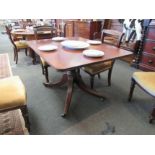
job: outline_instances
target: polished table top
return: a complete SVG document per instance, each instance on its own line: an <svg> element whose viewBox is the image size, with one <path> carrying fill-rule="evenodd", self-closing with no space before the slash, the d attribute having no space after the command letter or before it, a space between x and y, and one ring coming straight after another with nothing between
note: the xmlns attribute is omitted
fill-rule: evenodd
<svg viewBox="0 0 155 155"><path fill-rule="evenodd" d="M50 65L56 69L61 71L74 69L75 68L85 66L90 64L102 62L130 55L132 54L132 52L109 45L105 44L97 45L91 45L86 49L93 49L100 50L104 52L104 56L100 58L91 58L87 57L82 54L83 50L73 50L62 47L61 42L56 42L51 40L53 39L45 39L43 40L35 40L27 41L29 47L31 48L39 55ZM57 50L48 52L40 51L38 48L39 46L44 45L49 45L47 44L52 44L57 46L58 48ZM84 41L87 41L87 39L76 37L72 38L68 38L68 39Z"/></svg>

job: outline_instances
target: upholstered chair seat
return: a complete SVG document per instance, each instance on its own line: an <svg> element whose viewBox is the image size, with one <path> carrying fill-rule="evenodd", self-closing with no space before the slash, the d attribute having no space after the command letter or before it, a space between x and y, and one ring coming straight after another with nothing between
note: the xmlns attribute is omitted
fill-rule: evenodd
<svg viewBox="0 0 155 155"><path fill-rule="evenodd" d="M133 74L133 78L137 83L138 84L149 93L154 96L155 96L155 72L146 72L148 73L144 72L136 72Z"/></svg>
<svg viewBox="0 0 155 155"><path fill-rule="evenodd" d="M15 107L19 106L27 104L26 103L26 93L25 88L22 82L18 76L11 76L13 77L5 78L0 80L0 109L6 109Z"/></svg>
<svg viewBox="0 0 155 155"><path fill-rule="evenodd" d="M17 109L20 109L22 113L23 117L25 121L25 124L28 130L30 131L30 124L29 122L28 113L26 101L26 92L25 87L20 78L18 77L20 76L9 76L11 77L5 78L0 80L0 112L4 112Z"/></svg>
<svg viewBox="0 0 155 155"><path fill-rule="evenodd" d="M107 70L107 69L111 68L112 62L113 61L107 61L107 62L96 64L91 65L84 67L84 70L89 73L94 74L95 74L99 73L103 71L103 69Z"/></svg>
<svg viewBox="0 0 155 155"><path fill-rule="evenodd" d="M136 72L134 73L133 74L131 84L130 91L128 99L128 101L132 101L131 100L135 86L136 85L138 85L140 88L153 97L155 97L155 72ZM152 113L151 113L149 122L152 123L153 120L155 120L155 108L153 108Z"/></svg>
<svg viewBox="0 0 155 155"><path fill-rule="evenodd" d="M22 49L23 48L24 49L28 47L27 43L25 42L27 41L21 40L20 41L16 41L14 42L17 48L18 49Z"/></svg>

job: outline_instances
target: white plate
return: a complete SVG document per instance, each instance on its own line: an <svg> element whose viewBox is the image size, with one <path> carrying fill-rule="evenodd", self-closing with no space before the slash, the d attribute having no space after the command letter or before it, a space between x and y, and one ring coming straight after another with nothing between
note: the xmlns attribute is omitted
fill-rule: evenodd
<svg viewBox="0 0 155 155"><path fill-rule="evenodd" d="M88 40L87 43L94 45L98 45L102 43L101 41L97 40Z"/></svg>
<svg viewBox="0 0 155 155"><path fill-rule="evenodd" d="M55 41L63 41L67 39L64 37L53 37L52 40Z"/></svg>
<svg viewBox="0 0 155 155"><path fill-rule="evenodd" d="M13 32L24 32L26 30L24 29L13 29Z"/></svg>
<svg viewBox="0 0 155 155"><path fill-rule="evenodd" d="M50 51L58 49L57 48L57 46L53 45L44 45L37 48L42 51Z"/></svg>
<svg viewBox="0 0 155 155"><path fill-rule="evenodd" d="M60 44L62 44L62 46L72 49L84 49L89 47L89 44L86 42L82 41L70 40L66 40L68 41L64 41Z"/></svg>
<svg viewBox="0 0 155 155"><path fill-rule="evenodd" d="M91 49L93 50L89 49L91 50L85 50L83 51L83 55L87 56L88 57L100 57L104 56L104 52L103 51L95 50Z"/></svg>

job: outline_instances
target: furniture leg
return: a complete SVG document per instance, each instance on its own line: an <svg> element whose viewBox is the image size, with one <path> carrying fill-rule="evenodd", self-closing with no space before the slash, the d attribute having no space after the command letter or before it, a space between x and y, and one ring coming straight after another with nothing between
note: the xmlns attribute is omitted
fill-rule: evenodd
<svg viewBox="0 0 155 155"><path fill-rule="evenodd" d="M30 133L30 123L28 115L28 110L26 105L24 105L24 106L20 108L24 119L25 121L25 125Z"/></svg>
<svg viewBox="0 0 155 155"><path fill-rule="evenodd" d="M36 64L36 56L34 51L30 48L29 49L30 54L31 52L32 59L32 63L35 64Z"/></svg>
<svg viewBox="0 0 155 155"><path fill-rule="evenodd" d="M45 77L47 84L49 82L48 73L48 66L44 66L44 71Z"/></svg>
<svg viewBox="0 0 155 155"><path fill-rule="evenodd" d="M43 83L45 85L43 86L50 87L61 86L65 84L67 82L68 78L67 77L67 73L64 73L60 81L59 81L55 83L50 82L46 83L47 82Z"/></svg>
<svg viewBox="0 0 155 155"><path fill-rule="evenodd" d="M98 91L93 90L86 86L86 85L83 81L80 75L78 74L76 74L76 76L75 80L74 80L76 84L77 84L79 88L88 93L95 96L99 97L103 99L105 99L105 96L104 95L97 92Z"/></svg>
<svg viewBox="0 0 155 155"><path fill-rule="evenodd" d="M16 49L16 65L18 62L18 51Z"/></svg>
<svg viewBox="0 0 155 155"><path fill-rule="evenodd" d="M99 72L98 75L99 80L101 77Z"/></svg>
<svg viewBox="0 0 155 155"><path fill-rule="evenodd" d="M133 78L131 81L130 91L128 99L129 103L130 102L132 97L135 86L135 82Z"/></svg>
<svg viewBox="0 0 155 155"><path fill-rule="evenodd" d="M151 113L149 123L150 123L154 122L152 121L155 120L155 109L154 107Z"/></svg>
<svg viewBox="0 0 155 155"><path fill-rule="evenodd" d="M45 74L44 71L44 67L41 62L42 74L44 75Z"/></svg>
<svg viewBox="0 0 155 155"><path fill-rule="evenodd" d="M70 105L73 92L73 77L70 73L68 76L68 86L66 100L65 99L64 113L60 116L65 117L67 115Z"/></svg>
<svg viewBox="0 0 155 155"><path fill-rule="evenodd" d="M16 59L16 52L14 47L14 62Z"/></svg>
<svg viewBox="0 0 155 155"><path fill-rule="evenodd" d="M112 68L110 68L108 72L108 86L111 86L111 80Z"/></svg>
<svg viewBox="0 0 155 155"><path fill-rule="evenodd" d="M91 75L90 78L90 83L91 89L93 89L94 83L94 75Z"/></svg>
<svg viewBox="0 0 155 155"><path fill-rule="evenodd" d="M25 50L25 54L27 57L27 47Z"/></svg>

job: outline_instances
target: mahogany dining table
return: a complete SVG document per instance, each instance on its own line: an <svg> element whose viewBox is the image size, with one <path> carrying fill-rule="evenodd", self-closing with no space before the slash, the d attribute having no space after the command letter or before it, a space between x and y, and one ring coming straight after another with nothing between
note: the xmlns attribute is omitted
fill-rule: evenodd
<svg viewBox="0 0 155 155"><path fill-rule="evenodd" d="M91 45L86 49L94 49L102 51L104 51L104 56L102 57L96 58L92 58L84 56L82 52L83 52L84 49L78 49L78 50L66 48L61 45L61 42L52 41L52 39L45 39L41 40L33 40L27 41L28 46L37 54L43 58L50 66L54 68L58 71L63 72L63 76L62 76L61 80L55 83L49 82L50 83L45 83L43 84L47 87L61 86L67 82L68 83L67 88L67 92L64 107L64 113L61 115L65 117L68 112L70 105L72 97L73 91L73 84L75 84L82 90L92 95L105 99L104 93L100 93L95 90L89 88L84 82L80 74L80 68L87 65L94 64L124 57L132 54L132 52L116 47L111 45L105 44L104 43L99 45ZM48 45L50 44L58 46L57 50L48 52L39 50L38 48L43 45ZM68 38L66 39L72 40L87 41L87 39L78 37L71 37L73 38Z"/></svg>

